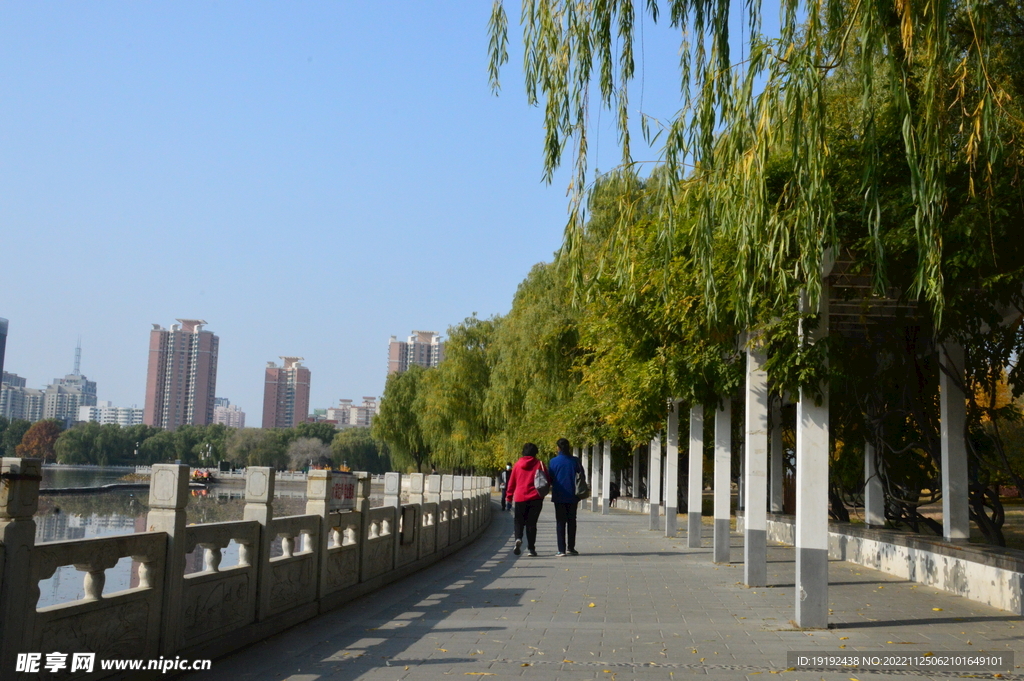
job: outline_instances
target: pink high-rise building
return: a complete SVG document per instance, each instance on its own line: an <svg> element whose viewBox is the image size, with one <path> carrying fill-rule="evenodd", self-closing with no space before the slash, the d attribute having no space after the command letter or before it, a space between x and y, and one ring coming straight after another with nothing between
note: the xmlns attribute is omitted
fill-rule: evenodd
<svg viewBox="0 0 1024 681"><path fill-rule="evenodd" d="M398 341L394 335L390 337L389 348L388 375L405 371L412 365L417 365L425 367L436 367L444 357L444 345L440 335L432 331L413 331L406 342Z"/></svg>
<svg viewBox="0 0 1024 681"><path fill-rule="evenodd" d="M302 357L281 357L285 365L279 367L273 362L268 362L265 374L265 385L262 428L290 428L307 419L309 412L310 370L301 365Z"/></svg>
<svg viewBox="0 0 1024 681"><path fill-rule="evenodd" d="M203 328L205 320L177 319L178 324L172 325L170 331L155 323L151 331L144 417L144 424L171 430L181 425L207 425L213 423L213 415L218 357L219 337Z"/></svg>

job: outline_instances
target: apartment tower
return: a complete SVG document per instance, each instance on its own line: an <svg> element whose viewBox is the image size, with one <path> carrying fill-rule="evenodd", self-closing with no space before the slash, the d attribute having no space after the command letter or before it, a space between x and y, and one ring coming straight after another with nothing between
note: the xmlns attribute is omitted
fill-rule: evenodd
<svg viewBox="0 0 1024 681"><path fill-rule="evenodd" d="M155 323L151 331L144 417L144 424L171 430L181 425L207 425L213 423L213 417L219 342L218 336L202 328L207 323L203 320L179 319L169 330Z"/></svg>
<svg viewBox="0 0 1024 681"><path fill-rule="evenodd" d="M262 428L290 428L301 422L305 421L309 413L310 370L301 365L302 357L288 357L282 356L283 366L279 367L273 362L268 362L265 372L265 385Z"/></svg>
<svg viewBox="0 0 1024 681"><path fill-rule="evenodd" d="M417 365L425 367L436 367L444 357L444 345L440 335L432 331L413 331L406 341L398 341L394 335L390 337L389 348L388 375L395 373L403 373L412 365Z"/></svg>

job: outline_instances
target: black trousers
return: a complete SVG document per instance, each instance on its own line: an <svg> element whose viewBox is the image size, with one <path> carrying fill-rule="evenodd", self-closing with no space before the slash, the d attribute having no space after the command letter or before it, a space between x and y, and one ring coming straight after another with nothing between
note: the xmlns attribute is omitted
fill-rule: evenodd
<svg viewBox="0 0 1024 681"><path fill-rule="evenodd" d="M514 511L514 539L523 539L523 533L525 529L528 550L535 551L535 547L537 532L537 523L542 509L543 499L537 499L520 502L515 502Z"/></svg>
<svg viewBox="0 0 1024 681"><path fill-rule="evenodd" d="M499 488L500 492L501 510L506 512L507 505L510 505L512 503L507 501L506 494L506 489L503 485Z"/></svg>
<svg viewBox="0 0 1024 681"><path fill-rule="evenodd" d="M570 503L554 503L556 520L556 530L558 550L560 553L564 553L568 550L575 550L576 538L578 501L574 501Z"/></svg>

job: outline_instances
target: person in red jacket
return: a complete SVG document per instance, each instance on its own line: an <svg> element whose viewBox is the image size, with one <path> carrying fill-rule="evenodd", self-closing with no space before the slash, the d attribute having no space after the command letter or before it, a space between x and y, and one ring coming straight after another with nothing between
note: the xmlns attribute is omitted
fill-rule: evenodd
<svg viewBox="0 0 1024 681"><path fill-rule="evenodd" d="M526 443L523 448L522 456L513 466L506 491L507 500L514 503L514 529L515 545L513 553L520 556L524 527L526 532L527 545L530 556L537 556L535 546L537 531L537 525L544 499L535 486L535 476L538 469L544 471L543 463L537 458L538 448L534 443Z"/></svg>

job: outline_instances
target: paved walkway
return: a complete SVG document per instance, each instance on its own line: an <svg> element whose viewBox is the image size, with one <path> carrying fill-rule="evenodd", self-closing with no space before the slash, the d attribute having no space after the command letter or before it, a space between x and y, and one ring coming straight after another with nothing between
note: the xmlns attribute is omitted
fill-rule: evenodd
<svg viewBox="0 0 1024 681"><path fill-rule="evenodd" d="M769 548L769 588L743 587L741 536L734 535L731 565L712 565L709 535L702 549L687 549L684 541L646 530L647 517L615 511L609 516L580 511L578 557L555 558L554 508L546 504L540 521L537 558L511 555L512 517L497 512L490 527L474 545L416 575L215 663L211 672L186 676L189 681L213 679L285 679L289 681L420 680L474 677L517 678L548 681L594 679L673 679L697 675L717 679L764 679L775 673L788 681L961 678L967 674L948 672L828 672L787 669L786 652L793 650L898 654L950 651L1015 651L1017 668L1001 677L1024 680L1024 618L848 563L830 563L830 630L799 631L792 623L794 604L793 549ZM994 673L977 673L972 678L1001 678Z"/></svg>

